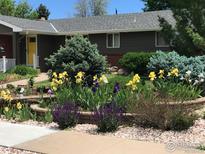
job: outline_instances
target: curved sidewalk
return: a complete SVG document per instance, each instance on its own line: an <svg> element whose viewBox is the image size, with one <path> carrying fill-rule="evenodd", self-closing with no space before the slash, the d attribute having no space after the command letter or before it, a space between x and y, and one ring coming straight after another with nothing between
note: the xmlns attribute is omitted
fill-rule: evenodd
<svg viewBox="0 0 205 154"><path fill-rule="evenodd" d="M3 84L0 85L0 88L6 88L7 85L10 84L14 85L16 87L19 85L27 85L29 79L23 79L25 80L20 80L16 81ZM35 83L36 83L48 80L48 77L46 73L41 73L36 77L34 79Z"/></svg>
<svg viewBox="0 0 205 154"><path fill-rule="evenodd" d="M176 146L176 148L170 147L173 151L169 151L167 147L165 145L161 144L145 142L138 141L134 140L130 140L112 137L103 136L97 135L92 135L74 132L68 131L62 131L46 136L42 137L38 139L31 141L15 146L15 148L18 148L26 150L34 151L42 153L55 154L183 154L187 153L194 154L201 153L201 152L194 150L178 150Z"/></svg>

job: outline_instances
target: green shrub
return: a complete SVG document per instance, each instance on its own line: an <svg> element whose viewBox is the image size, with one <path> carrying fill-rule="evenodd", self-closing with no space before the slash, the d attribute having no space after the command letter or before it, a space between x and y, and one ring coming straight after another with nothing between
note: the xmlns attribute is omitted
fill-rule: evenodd
<svg viewBox="0 0 205 154"><path fill-rule="evenodd" d="M17 74L23 76L29 75L32 76L36 76L38 73L39 72L35 69L34 69L31 67L23 65L18 65L13 68L7 71L7 73L12 73Z"/></svg>
<svg viewBox="0 0 205 154"><path fill-rule="evenodd" d="M184 100L181 100L174 103L176 104L170 104L170 96L166 96L169 94L164 95L164 91L158 91L155 87L151 88L151 86L149 83L145 83L141 89L139 86L139 90L135 93L133 94L137 96L137 97L130 98L127 102L128 106L128 112L134 113L136 116L134 120L134 123L143 127L153 127L158 129L167 130L175 130L179 131L187 129L191 126L193 125L195 119L196 119L195 115L192 114L194 110L194 108L188 108L183 105Z"/></svg>
<svg viewBox="0 0 205 154"><path fill-rule="evenodd" d="M48 58L44 59L47 61L48 66L51 66L52 70L56 72L60 72L67 71L72 80L75 81L74 76L80 71L86 72L85 73L85 77L87 84L91 84L94 75L99 75L104 72L106 71L106 60L104 56L100 55L96 45L91 44L89 40L80 35L76 35L69 40L66 40L65 47L62 47L55 53Z"/></svg>
<svg viewBox="0 0 205 154"><path fill-rule="evenodd" d="M189 114L184 115L183 113L179 111L179 112L174 113L173 111L171 118L170 127L169 129L171 130L180 131L185 130L192 126L193 126L194 122L196 119L197 118L193 115L189 115Z"/></svg>
<svg viewBox="0 0 205 154"><path fill-rule="evenodd" d="M181 56L177 53L173 51L174 52L164 53L166 52L157 51L155 55L154 55L150 58L150 62L148 63L147 67L149 71L153 71L157 72L161 69L166 70L164 71L168 72L173 68L178 68L179 70L180 76L184 76L185 75L187 71L191 71L191 75L190 79L194 82L196 80L198 80L198 76L201 74L205 75L205 56L189 57L189 58L185 56Z"/></svg>
<svg viewBox="0 0 205 154"><path fill-rule="evenodd" d="M119 64L124 68L131 72L138 73L141 75L143 75L147 73L147 68L146 68L149 61L150 57L154 55L154 53L150 52L128 52L130 53L126 53L119 61Z"/></svg>

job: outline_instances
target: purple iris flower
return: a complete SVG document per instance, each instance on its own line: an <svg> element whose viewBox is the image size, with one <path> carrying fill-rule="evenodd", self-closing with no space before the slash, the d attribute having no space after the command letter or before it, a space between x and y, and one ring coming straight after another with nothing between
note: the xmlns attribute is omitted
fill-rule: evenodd
<svg viewBox="0 0 205 154"><path fill-rule="evenodd" d="M116 83L114 87L113 93L115 93L115 94L119 92L120 91L120 87L119 83Z"/></svg>

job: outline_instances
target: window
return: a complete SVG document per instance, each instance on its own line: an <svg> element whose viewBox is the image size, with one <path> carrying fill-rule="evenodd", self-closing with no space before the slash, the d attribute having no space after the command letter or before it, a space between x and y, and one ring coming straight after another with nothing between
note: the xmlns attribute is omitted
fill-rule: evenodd
<svg viewBox="0 0 205 154"><path fill-rule="evenodd" d="M120 48L120 34L118 33L114 33L116 34L107 34L107 48Z"/></svg>
<svg viewBox="0 0 205 154"><path fill-rule="evenodd" d="M29 38L31 43L35 43L36 42L36 38L35 37L31 37Z"/></svg>
<svg viewBox="0 0 205 154"><path fill-rule="evenodd" d="M161 33L160 32L156 32L155 35L155 43L156 47L169 47L169 45L164 39Z"/></svg>

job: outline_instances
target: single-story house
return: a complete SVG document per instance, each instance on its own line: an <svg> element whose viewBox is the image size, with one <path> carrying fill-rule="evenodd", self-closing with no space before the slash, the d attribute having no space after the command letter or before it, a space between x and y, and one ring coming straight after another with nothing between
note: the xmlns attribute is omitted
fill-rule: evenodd
<svg viewBox="0 0 205 154"><path fill-rule="evenodd" d="M115 64L119 58L123 54L127 52L166 50L170 50L169 46L160 34L161 27L160 29L158 18L163 16L169 23L174 24L175 22L171 11L152 11L154 12L137 13L113 15L79 18L61 19L42 21L44 20L31 20L7 16L0 16L0 58L3 56L10 58L16 59L16 64L20 64L33 65L35 60L34 55L39 61L39 66L42 71L47 69L44 59L59 49L59 47L65 43L65 38L68 38L73 35L78 34L86 35L92 43L96 43L100 52L108 57L108 59L111 64Z"/></svg>

